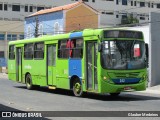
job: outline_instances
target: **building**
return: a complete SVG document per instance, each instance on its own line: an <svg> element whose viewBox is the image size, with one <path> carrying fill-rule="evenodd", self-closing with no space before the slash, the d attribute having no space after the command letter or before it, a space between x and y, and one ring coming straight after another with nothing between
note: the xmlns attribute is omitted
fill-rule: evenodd
<svg viewBox="0 0 160 120"><path fill-rule="evenodd" d="M31 15L25 19L25 38L28 38L35 37L35 34L41 35L46 34L58 34L68 32L75 30L82 30L86 28L98 28L99 24L99 15L97 11L83 2L77 2L73 3L62 6L51 8L49 9L41 10ZM36 31L37 29L38 33L36 33Z"/></svg>
<svg viewBox="0 0 160 120"><path fill-rule="evenodd" d="M24 37L24 18L29 15L38 11L42 9L50 8L55 6L56 1L55 0L51 1L53 0L0 0L0 67L5 66L6 66L8 46L8 42L12 40L23 39ZM65 4L64 0L60 0L62 5L62 1ZM58 3L57 5L59 5Z"/></svg>
<svg viewBox="0 0 160 120"><path fill-rule="evenodd" d="M24 18L31 14L43 9L46 9L70 3L74 2L72 1L62 0L58 0L58 3L57 0L0 0L0 67L5 66L6 66L7 62L6 62L7 60L8 42L12 40L23 39L24 39Z"/></svg>

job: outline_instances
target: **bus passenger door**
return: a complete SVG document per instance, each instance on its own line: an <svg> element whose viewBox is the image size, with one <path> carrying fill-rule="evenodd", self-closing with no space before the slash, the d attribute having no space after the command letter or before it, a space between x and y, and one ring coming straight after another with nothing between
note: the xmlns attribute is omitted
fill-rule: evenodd
<svg viewBox="0 0 160 120"><path fill-rule="evenodd" d="M48 45L47 48L47 79L48 85L56 85L56 44L52 45Z"/></svg>
<svg viewBox="0 0 160 120"><path fill-rule="evenodd" d="M22 49L23 48L19 47L17 48L16 49L16 79L18 82L22 82Z"/></svg>
<svg viewBox="0 0 160 120"><path fill-rule="evenodd" d="M97 74L97 42L93 41L94 42L87 42L86 45L86 67L87 77L86 75L87 81L87 89L90 90L97 91L98 89Z"/></svg>

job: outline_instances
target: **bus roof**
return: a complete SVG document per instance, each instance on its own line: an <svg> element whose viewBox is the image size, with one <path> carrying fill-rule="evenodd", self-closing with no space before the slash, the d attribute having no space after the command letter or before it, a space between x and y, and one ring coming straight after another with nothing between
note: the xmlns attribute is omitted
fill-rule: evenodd
<svg viewBox="0 0 160 120"><path fill-rule="evenodd" d="M133 31L137 31L135 30L128 30L124 28L106 28L104 29L85 29L82 31L77 31L64 34L52 35L47 35L35 38L26 39L22 40L11 41L10 40L9 45L16 44L22 44L26 43L39 42L43 41L56 40L63 39L67 39L71 38L71 39L73 38L85 36L97 36L103 33L103 31L110 30L118 30ZM138 31L136 32L140 32L142 31Z"/></svg>

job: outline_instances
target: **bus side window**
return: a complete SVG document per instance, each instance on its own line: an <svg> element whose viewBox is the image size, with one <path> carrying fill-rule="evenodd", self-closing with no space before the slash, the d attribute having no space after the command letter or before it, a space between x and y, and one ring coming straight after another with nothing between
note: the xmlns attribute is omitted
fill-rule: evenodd
<svg viewBox="0 0 160 120"><path fill-rule="evenodd" d="M15 56L14 45L10 45L12 46L9 46L9 58L10 60L14 60L15 58Z"/></svg>
<svg viewBox="0 0 160 120"><path fill-rule="evenodd" d="M69 40L59 40L58 43L58 58L69 58L69 48L70 44L69 46Z"/></svg>
<svg viewBox="0 0 160 120"><path fill-rule="evenodd" d="M70 57L73 58L82 58L83 56L83 39L72 39L71 41L71 45L70 52L71 50L70 54L71 52Z"/></svg>
<svg viewBox="0 0 160 120"><path fill-rule="evenodd" d="M27 59L33 59L33 43L28 43L30 44L25 44L24 47L24 58Z"/></svg>
<svg viewBox="0 0 160 120"><path fill-rule="evenodd" d="M44 43L42 42L38 43L35 43L34 48L34 58L39 59L43 59L44 57Z"/></svg>

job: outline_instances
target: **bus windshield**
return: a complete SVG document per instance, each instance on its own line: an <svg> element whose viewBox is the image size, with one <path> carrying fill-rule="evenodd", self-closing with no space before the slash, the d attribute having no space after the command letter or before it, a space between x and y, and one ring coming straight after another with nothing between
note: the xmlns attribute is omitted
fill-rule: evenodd
<svg viewBox="0 0 160 120"><path fill-rule="evenodd" d="M122 70L126 70L130 69L131 70L138 69L142 69L146 67L145 56L145 45L143 41L133 40L115 40L111 41L103 41L102 44L101 60L101 64L104 69L111 69L115 70L117 69Z"/></svg>

